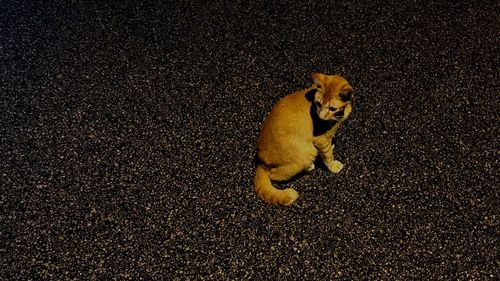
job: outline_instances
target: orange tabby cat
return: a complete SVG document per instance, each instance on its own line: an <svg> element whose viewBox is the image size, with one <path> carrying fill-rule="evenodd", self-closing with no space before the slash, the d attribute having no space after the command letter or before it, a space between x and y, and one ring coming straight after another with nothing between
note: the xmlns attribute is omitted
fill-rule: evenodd
<svg viewBox="0 0 500 281"><path fill-rule="evenodd" d="M285 181L302 172L314 170L314 160L319 153L328 169L334 173L338 173L344 165L333 158L333 148L332 139L334 134L341 124L351 113L352 88L345 79L337 75L327 75L313 72L312 76L315 82L310 88L296 92L280 100L273 108L265 121L257 142L258 163L254 185L258 196L268 203L284 205L291 205L298 197L297 191L291 188L280 190L272 186L271 181Z"/></svg>

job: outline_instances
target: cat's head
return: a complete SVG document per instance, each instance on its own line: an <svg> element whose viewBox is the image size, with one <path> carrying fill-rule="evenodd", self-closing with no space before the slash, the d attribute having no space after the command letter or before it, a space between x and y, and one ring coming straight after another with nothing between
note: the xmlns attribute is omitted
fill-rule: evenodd
<svg viewBox="0 0 500 281"><path fill-rule="evenodd" d="M346 79L338 75L327 75L320 73L314 73L312 74L317 90L314 99L314 104L318 118L328 121L338 121L348 117L352 109L351 104L353 97L353 89Z"/></svg>

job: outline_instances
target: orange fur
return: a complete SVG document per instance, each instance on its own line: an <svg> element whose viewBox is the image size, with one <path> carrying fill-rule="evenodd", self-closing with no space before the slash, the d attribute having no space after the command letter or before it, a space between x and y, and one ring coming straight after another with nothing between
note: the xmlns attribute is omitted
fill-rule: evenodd
<svg viewBox="0 0 500 281"><path fill-rule="evenodd" d="M313 72L314 85L307 89L301 90L283 98L272 109L263 126L257 142L257 147L259 163L257 167L254 185L258 196L268 203L283 205L291 205L298 197L297 191L291 188L280 190L273 187L270 181L285 181L302 172L313 170L316 157L319 153L330 172L338 173L342 168L342 163L333 160L333 146L331 142L335 132L349 115L352 109L350 101L352 97L352 88L345 79L337 75L327 75ZM313 97L307 95L314 92Z"/></svg>

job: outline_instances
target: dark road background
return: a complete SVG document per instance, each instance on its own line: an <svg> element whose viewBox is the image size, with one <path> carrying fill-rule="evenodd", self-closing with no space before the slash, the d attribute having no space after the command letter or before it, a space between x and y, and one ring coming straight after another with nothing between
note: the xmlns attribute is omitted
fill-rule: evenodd
<svg viewBox="0 0 500 281"><path fill-rule="evenodd" d="M1 140L0 187L0 280L290 280L490 280L500 278L499 111L499 4L495 1L213 1L118 2L76 1L3 1L0 10L0 126ZM256 197L253 190L255 142L262 123L274 103L286 95L312 84L312 71L344 75L357 92L353 113L334 140L337 157L345 166L340 174L330 174L323 166L280 187L294 186L301 194L297 203L290 207L269 206Z"/></svg>

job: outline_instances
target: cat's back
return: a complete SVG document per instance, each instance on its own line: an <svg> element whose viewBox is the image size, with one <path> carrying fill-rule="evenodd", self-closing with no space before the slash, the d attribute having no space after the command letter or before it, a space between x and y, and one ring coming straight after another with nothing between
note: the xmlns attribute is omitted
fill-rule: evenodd
<svg viewBox="0 0 500 281"><path fill-rule="evenodd" d="M306 94L307 90L302 90L286 96L275 104L263 125L259 138L258 143L259 150L261 150L279 145L299 141L306 141L313 136L313 124L310 112L312 102L306 98Z"/></svg>
<svg viewBox="0 0 500 281"><path fill-rule="evenodd" d="M289 95L285 97L279 101L275 104L266 120L265 125L269 124L282 125L293 125L295 124L301 126L295 122L298 122L312 120L310 116L310 112L311 102L306 97L306 91L302 90Z"/></svg>

